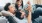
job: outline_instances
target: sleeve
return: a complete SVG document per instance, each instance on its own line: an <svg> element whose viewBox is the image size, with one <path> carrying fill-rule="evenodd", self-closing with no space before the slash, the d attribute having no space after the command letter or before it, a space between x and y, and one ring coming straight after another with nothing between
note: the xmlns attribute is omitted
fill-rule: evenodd
<svg viewBox="0 0 42 23"><path fill-rule="evenodd" d="M6 16L7 20L8 18L9 23L17 23L15 20L15 18L14 20L12 16Z"/></svg>

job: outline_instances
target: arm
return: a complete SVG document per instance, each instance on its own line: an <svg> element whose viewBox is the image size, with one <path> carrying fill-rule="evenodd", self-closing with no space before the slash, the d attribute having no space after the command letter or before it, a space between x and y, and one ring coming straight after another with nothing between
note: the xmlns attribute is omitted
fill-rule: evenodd
<svg viewBox="0 0 42 23"><path fill-rule="evenodd" d="M28 15L27 20L28 18L28 23L31 23L31 19L32 7L29 1L28 4L29 4L27 9L28 11Z"/></svg>
<svg viewBox="0 0 42 23"><path fill-rule="evenodd" d="M28 23L31 23L31 12L29 12L28 16L27 20L28 18Z"/></svg>
<svg viewBox="0 0 42 23"><path fill-rule="evenodd" d="M28 19L28 23L31 23L31 12L32 12L32 8L31 5L29 1L27 3L25 6L23 6L23 8L27 15L28 14L27 20ZM29 10L29 13L28 13ZM26 11L25 10L26 10Z"/></svg>

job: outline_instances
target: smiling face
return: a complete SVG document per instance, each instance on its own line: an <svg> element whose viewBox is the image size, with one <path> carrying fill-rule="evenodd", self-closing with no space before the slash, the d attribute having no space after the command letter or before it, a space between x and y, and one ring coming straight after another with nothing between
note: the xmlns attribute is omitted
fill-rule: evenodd
<svg viewBox="0 0 42 23"><path fill-rule="evenodd" d="M18 6L20 7L22 3L22 1L20 0L18 1L17 2Z"/></svg>
<svg viewBox="0 0 42 23"><path fill-rule="evenodd" d="M13 13L16 11L15 7L12 5L11 5L8 7L10 12Z"/></svg>

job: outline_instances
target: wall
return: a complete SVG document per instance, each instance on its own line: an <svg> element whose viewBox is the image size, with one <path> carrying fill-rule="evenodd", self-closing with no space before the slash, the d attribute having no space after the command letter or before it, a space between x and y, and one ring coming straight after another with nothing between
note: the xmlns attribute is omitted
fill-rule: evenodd
<svg viewBox="0 0 42 23"><path fill-rule="evenodd" d="M42 6L42 0L33 0L33 3L36 4L41 4Z"/></svg>
<svg viewBox="0 0 42 23"><path fill-rule="evenodd" d="M13 3L14 1L14 4L16 0L0 0L0 6L5 6L6 3Z"/></svg>
<svg viewBox="0 0 42 23"><path fill-rule="evenodd" d="M30 1L32 6L33 4L33 0L23 0L25 6L25 3L26 5L28 1Z"/></svg>

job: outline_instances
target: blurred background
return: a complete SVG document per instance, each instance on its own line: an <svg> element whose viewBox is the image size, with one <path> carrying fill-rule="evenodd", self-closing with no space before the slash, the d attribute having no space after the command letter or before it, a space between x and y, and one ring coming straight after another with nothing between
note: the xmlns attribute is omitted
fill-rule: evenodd
<svg viewBox="0 0 42 23"><path fill-rule="evenodd" d="M42 13L41 11L42 11L42 0L23 0L23 5L26 5L28 1L30 1L33 8L33 13L34 15L32 15L32 18L35 19L35 22L37 20L38 21L39 19L38 18L40 17L41 22L42 21L41 18L42 18L42 15L39 14L38 15L36 15L37 13L34 12L35 11L39 9L41 9L41 11L39 10L41 14ZM0 0L0 11L2 11L4 9L4 7L6 5L6 3L13 3L14 4L16 3L16 0ZM37 11L38 12L38 11ZM35 14L34 13L35 13ZM35 15L35 16L34 16Z"/></svg>
<svg viewBox="0 0 42 23"><path fill-rule="evenodd" d="M24 4L24 5L29 1L30 1L32 5L34 4L38 4L42 5L42 0L27 0L23 0ZM6 3L15 3L17 1L15 0L0 0L0 6L4 6Z"/></svg>

